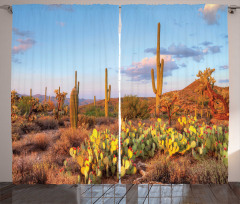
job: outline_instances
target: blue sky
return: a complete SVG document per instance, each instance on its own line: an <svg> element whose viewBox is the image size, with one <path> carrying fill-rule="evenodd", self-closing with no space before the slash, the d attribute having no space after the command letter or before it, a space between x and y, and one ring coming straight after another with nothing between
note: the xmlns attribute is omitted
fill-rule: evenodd
<svg viewBox="0 0 240 204"><path fill-rule="evenodd" d="M44 94L45 86L48 86L48 94L54 95L54 90L60 85L62 90L68 93L68 98L74 85L74 71L77 70L80 83L80 98L92 98L95 94L98 100L104 98L104 69L108 67L109 81L112 87L112 97L118 97L118 6L106 5L18 5L13 7L12 68L12 88L22 94L28 94L31 87L34 94ZM165 58L164 81L163 92L182 89L195 80L198 70L203 70L207 67L216 68L214 76L217 81L215 85L228 86L228 43L227 20L227 10L225 6L215 5L156 5L152 6L142 5L128 5L122 7L122 56L121 60L122 68L122 95L131 94L141 96L154 96L152 89L150 75L151 69L156 67L155 63L157 32L157 23L161 22L161 58Z"/></svg>
<svg viewBox="0 0 240 204"><path fill-rule="evenodd" d="M194 81L199 70L203 70L207 67L215 68L214 78L217 80L216 85L223 86L228 86L228 42L227 19L227 10L225 6L215 5L149 5L128 5L122 7L122 77L122 95L131 94L141 96L154 96L151 83L151 68L156 68L156 63L157 25L159 21L161 24L160 44L161 50L161 58L165 59L164 79L163 92L181 89L185 87Z"/></svg>
<svg viewBox="0 0 240 204"><path fill-rule="evenodd" d="M78 79L80 82L80 98L92 99L95 94L97 99L104 98L104 86L105 68L108 67L109 82L112 87L112 97L118 97L118 85L117 81L118 77L118 6L104 5L83 6L77 5L21 5L13 7L13 27L12 50L12 88L23 94L29 94L29 89L32 88L34 94L44 94L45 86L48 86L48 94L54 95L54 90L60 86L62 90L68 93L68 98L74 85L74 71L78 70Z"/></svg>

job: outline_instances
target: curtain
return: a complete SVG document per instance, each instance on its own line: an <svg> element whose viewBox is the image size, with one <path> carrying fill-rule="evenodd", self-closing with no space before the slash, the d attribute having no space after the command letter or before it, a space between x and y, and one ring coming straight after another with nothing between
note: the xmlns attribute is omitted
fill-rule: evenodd
<svg viewBox="0 0 240 204"><path fill-rule="evenodd" d="M17 5L13 7L11 103L13 162L13 183L18 184L24 183L61 184L166 183L226 183L228 178L228 142L229 96L227 7L223 5L127 5L120 8L113 5Z"/></svg>
<svg viewBox="0 0 240 204"><path fill-rule="evenodd" d="M122 182L132 183L226 183L228 174L227 170L228 144L229 94L228 53L227 7L219 5L128 5L122 7L122 27L121 62L122 66L121 73L121 94L122 98L121 109L121 115L124 120L122 126L123 150L128 157L125 162L131 158L131 162L137 167L138 176L128 178L130 171L126 171L126 176L122 178ZM131 148L127 150L126 145L128 141Z"/></svg>
<svg viewBox="0 0 240 204"><path fill-rule="evenodd" d="M89 6L71 5L18 5L13 7L14 12L13 19L12 60L12 128L13 150L13 183L54 183L58 184L67 183L109 183L118 182L117 174L118 140L118 16L118 6L104 5L93 5Z"/></svg>

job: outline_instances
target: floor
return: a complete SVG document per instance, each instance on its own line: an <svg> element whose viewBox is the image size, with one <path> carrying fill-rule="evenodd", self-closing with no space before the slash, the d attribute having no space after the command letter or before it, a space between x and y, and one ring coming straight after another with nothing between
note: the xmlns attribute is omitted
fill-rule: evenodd
<svg viewBox="0 0 240 204"><path fill-rule="evenodd" d="M216 203L230 203L228 204L240 203L240 183L232 183L221 185L214 184L208 185L196 185L180 184L158 185L144 184L138 185L126 184L117 184L113 185L109 184L101 185L40 185L42 184L34 185L14 185L10 183L0 183L1 194L0 199L1 204L9 203L34 204L38 203L45 204L51 203L64 204L86 203L90 204L94 203L105 204L122 203L120 204L128 203L126 204L145 203L156 204L161 203L165 204L172 203L205 203L209 204Z"/></svg>

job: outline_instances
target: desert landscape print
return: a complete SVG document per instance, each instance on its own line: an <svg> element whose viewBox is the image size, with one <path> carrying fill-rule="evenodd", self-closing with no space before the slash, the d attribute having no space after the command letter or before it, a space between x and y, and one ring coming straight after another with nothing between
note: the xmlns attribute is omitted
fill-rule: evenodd
<svg viewBox="0 0 240 204"><path fill-rule="evenodd" d="M139 5L129 5L122 8L122 23L125 27L122 31L122 49L121 90L122 100L121 105L122 127L121 137L122 175L122 181L126 183L151 183L155 184L170 183L226 183L228 174L228 138L229 102L228 57L227 26L226 16L227 12L226 7L218 5L161 5L157 6Z"/></svg>
<svg viewBox="0 0 240 204"><path fill-rule="evenodd" d="M18 184L22 183L35 184L89 184L118 183L120 178L122 183L192 183L226 183L228 178L229 92L228 69L227 9L222 5L164 5L158 6L134 5L122 7L122 15L121 98L121 104L119 104L118 89L118 7L105 5L101 6L71 6L55 5L47 6L24 6L23 11L18 11L13 22L12 75L11 107L13 162L13 182ZM37 17L24 28L20 23L25 17L23 12L35 8ZM33 27L38 15L44 13L43 23ZM54 27L55 31L48 34L42 31ZM119 105L121 105L121 121L119 121ZM121 160L121 170L118 164L119 156ZM51 16L51 22L44 21ZM100 19L103 23L101 25L97 23ZM121 143L121 152L118 152L119 146ZM119 136L119 123L121 131Z"/></svg>

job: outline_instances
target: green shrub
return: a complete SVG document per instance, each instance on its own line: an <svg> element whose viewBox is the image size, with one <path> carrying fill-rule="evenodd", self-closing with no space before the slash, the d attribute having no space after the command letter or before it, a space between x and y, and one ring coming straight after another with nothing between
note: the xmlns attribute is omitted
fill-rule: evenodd
<svg viewBox="0 0 240 204"><path fill-rule="evenodd" d="M86 111L85 115L90 116L101 117L105 115L105 114L104 110L101 110L100 107L90 106L89 106Z"/></svg>
<svg viewBox="0 0 240 204"><path fill-rule="evenodd" d="M78 117L78 124L81 126L85 126L87 128L91 128L95 126L96 122L96 120L94 116L88 116L79 114Z"/></svg>
<svg viewBox="0 0 240 204"><path fill-rule="evenodd" d="M146 119L150 117L149 111L148 109L148 105L147 101L136 96L129 95L124 97L123 98L121 106L121 114L123 119L134 119L138 118L142 119Z"/></svg>
<svg viewBox="0 0 240 204"><path fill-rule="evenodd" d="M23 96L19 101L18 106L17 104L19 111L20 109L20 113L21 115L28 114L29 114L31 106L30 101L31 97L29 96Z"/></svg>

